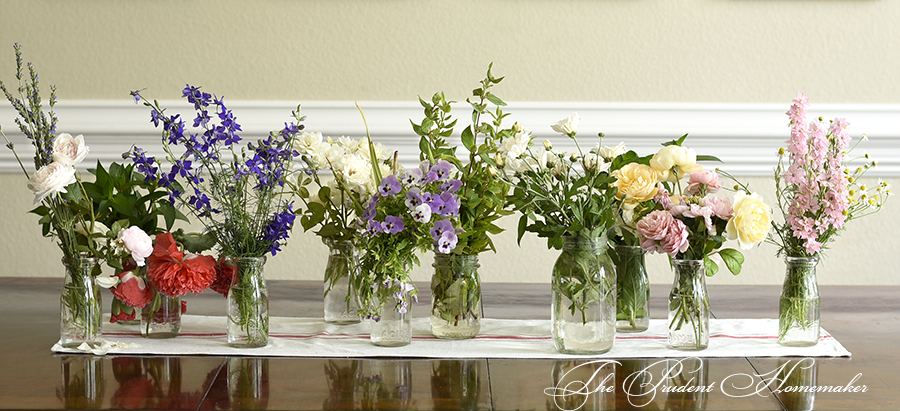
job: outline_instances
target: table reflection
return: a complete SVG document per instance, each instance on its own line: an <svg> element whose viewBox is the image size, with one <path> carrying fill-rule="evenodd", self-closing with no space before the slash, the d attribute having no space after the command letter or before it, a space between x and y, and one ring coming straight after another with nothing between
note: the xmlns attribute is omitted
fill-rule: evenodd
<svg viewBox="0 0 900 411"><path fill-rule="evenodd" d="M561 360L554 362L551 372L552 387L545 389L545 393L548 397L546 404L547 410L606 410L615 409L617 385L616 380L616 366L618 362L614 360Z"/></svg>
<svg viewBox="0 0 900 411"><path fill-rule="evenodd" d="M57 388L56 395L62 402L65 408L86 409L99 409L103 403L105 382L103 376L103 366L101 357L77 355L75 356L61 356L61 387Z"/></svg>
<svg viewBox="0 0 900 411"><path fill-rule="evenodd" d="M478 408L481 400L481 378L484 378L482 368L485 362L481 360L460 359L462 360L439 360L432 363L431 393L434 404L436 410L457 410L462 409L469 410Z"/></svg>
<svg viewBox="0 0 900 411"><path fill-rule="evenodd" d="M228 403L227 409L244 410L262 410L267 408L269 399L269 358L232 357L227 360L227 381Z"/></svg>
<svg viewBox="0 0 900 411"><path fill-rule="evenodd" d="M666 394L665 410L705 410L711 384L709 380L709 364L707 359L693 357L676 360L670 360L666 363L665 380L665 386L663 390Z"/></svg>
<svg viewBox="0 0 900 411"><path fill-rule="evenodd" d="M818 364L812 357L802 359L779 359L776 378L770 386L787 411L800 411L813 410L817 383L817 372Z"/></svg>

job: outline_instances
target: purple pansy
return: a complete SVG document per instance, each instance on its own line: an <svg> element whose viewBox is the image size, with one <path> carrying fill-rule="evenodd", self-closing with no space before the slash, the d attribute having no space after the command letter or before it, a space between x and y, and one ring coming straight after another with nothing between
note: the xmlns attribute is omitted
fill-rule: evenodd
<svg viewBox="0 0 900 411"><path fill-rule="evenodd" d="M460 189L462 185L461 181L457 179L451 179L441 184L440 188L442 192L456 193Z"/></svg>
<svg viewBox="0 0 900 411"><path fill-rule="evenodd" d="M434 181L443 181L449 178L453 167L453 165L445 160L443 160L432 166L429 173L434 173L436 177Z"/></svg>
<svg viewBox="0 0 900 411"><path fill-rule="evenodd" d="M417 206L418 206L424 203L424 197L420 194L420 190L417 186L409 189L407 193L407 198L404 204L411 210L415 210Z"/></svg>
<svg viewBox="0 0 900 411"><path fill-rule="evenodd" d="M451 231L444 231L438 239L436 243L436 252L446 254L453 250L457 246L458 238L455 232Z"/></svg>
<svg viewBox="0 0 900 411"><path fill-rule="evenodd" d="M387 216L382 224L383 232L390 234L395 234L400 232L404 229L404 225L403 221L400 217L394 216Z"/></svg>
<svg viewBox="0 0 900 411"><path fill-rule="evenodd" d="M452 216L458 216L459 213L460 203L456 195L446 192L440 195L442 205L438 205L438 214L443 217Z"/></svg>
<svg viewBox="0 0 900 411"><path fill-rule="evenodd" d="M388 175L382 179L381 184L378 189L379 193L383 196L392 196L400 192L402 187L401 184L395 175Z"/></svg>
<svg viewBox="0 0 900 411"><path fill-rule="evenodd" d="M434 225L429 231L432 237L435 242L439 239L444 232L456 232L452 224L449 220L437 220Z"/></svg>

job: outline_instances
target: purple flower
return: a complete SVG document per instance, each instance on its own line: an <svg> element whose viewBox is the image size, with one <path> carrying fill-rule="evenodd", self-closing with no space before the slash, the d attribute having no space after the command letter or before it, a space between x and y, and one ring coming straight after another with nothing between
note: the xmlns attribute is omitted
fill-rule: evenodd
<svg viewBox="0 0 900 411"><path fill-rule="evenodd" d="M441 203L438 207L437 213L443 217L452 216L458 216L459 213L460 203L456 195L448 192L446 192L440 195L442 205Z"/></svg>
<svg viewBox="0 0 900 411"><path fill-rule="evenodd" d="M281 245L289 238L289 234L294 224L295 215L292 209L293 203L287 204L282 212L274 214L272 219L269 224L264 229L264 240L273 242L270 248L270 253L274 256L277 252L281 250Z"/></svg>
<svg viewBox="0 0 900 411"><path fill-rule="evenodd" d="M461 187L462 183L459 179L451 179L441 184L440 188L442 192L456 193Z"/></svg>
<svg viewBox="0 0 900 411"><path fill-rule="evenodd" d="M412 186L419 185L423 179L423 174L422 170L418 169L414 169L405 173L401 178L401 182L406 186Z"/></svg>
<svg viewBox="0 0 900 411"><path fill-rule="evenodd" d="M402 187L399 181L395 175L389 175L383 178L379 187L379 193L384 196L391 196L396 194L400 192Z"/></svg>
<svg viewBox="0 0 900 411"><path fill-rule="evenodd" d="M453 250L457 246L458 238L455 232L449 231L444 231L438 239L436 245L436 252L446 254Z"/></svg>
<svg viewBox="0 0 900 411"><path fill-rule="evenodd" d="M428 174L434 173L436 177L435 181L442 181L448 179L452 170L453 166L452 164L445 160L443 160L432 166Z"/></svg>
<svg viewBox="0 0 900 411"><path fill-rule="evenodd" d="M382 226L383 232L390 234L395 234L401 232L404 228L404 224L401 218L396 216L387 216Z"/></svg>
<svg viewBox="0 0 900 411"><path fill-rule="evenodd" d="M375 235L375 234L383 232L383 227L380 222L373 220L368 221L368 226L365 231L364 235L368 237Z"/></svg>
<svg viewBox="0 0 900 411"><path fill-rule="evenodd" d="M456 232L452 224L449 220L437 220L434 225L429 231L429 232L436 243L443 233L448 232Z"/></svg>
<svg viewBox="0 0 900 411"><path fill-rule="evenodd" d="M415 210L417 206L418 206L424 203L424 197L420 194L420 190L417 186L409 189L407 193L407 198L404 204L411 210Z"/></svg>

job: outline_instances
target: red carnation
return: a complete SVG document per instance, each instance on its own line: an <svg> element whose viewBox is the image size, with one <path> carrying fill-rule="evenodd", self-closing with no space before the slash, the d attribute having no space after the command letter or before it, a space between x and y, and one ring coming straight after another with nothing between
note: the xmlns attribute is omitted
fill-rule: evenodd
<svg viewBox="0 0 900 411"><path fill-rule="evenodd" d="M109 288L113 295L120 301L131 307L142 307L151 301L153 294L153 290L151 286L145 282L143 278L136 276L130 271L116 274L120 279L119 285Z"/></svg>
<svg viewBox="0 0 900 411"><path fill-rule="evenodd" d="M226 262L224 257L220 257L216 264L216 277L213 283L210 287L213 290L221 294L225 297L227 297L237 268L233 265Z"/></svg>
<svg viewBox="0 0 900 411"><path fill-rule="evenodd" d="M165 233L157 235L153 253L149 256L148 276L159 292L170 297L178 297L190 292L197 294L209 287L215 278L215 261L211 256L195 255L186 255L179 249L171 233Z"/></svg>

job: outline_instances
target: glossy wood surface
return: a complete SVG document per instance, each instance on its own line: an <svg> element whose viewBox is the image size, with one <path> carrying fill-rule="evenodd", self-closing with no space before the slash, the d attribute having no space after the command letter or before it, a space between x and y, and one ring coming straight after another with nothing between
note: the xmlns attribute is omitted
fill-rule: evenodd
<svg viewBox="0 0 900 411"><path fill-rule="evenodd" d="M289 410L354 409L485 410L544 409L735 410L900 410L900 350L896 341L900 333L900 287L822 287L822 325L854 354L851 358L805 360L801 358L729 358L700 360L684 357L665 360L616 359L617 363L599 363L576 357L567 361L494 359L434 360L394 358L380 359L228 358L208 356L167 357L157 356L129 357L118 356L54 355L48 350L58 338L59 292L62 280L0 278L0 335L4 348L0 353L0 409L268 409ZM551 315L549 286L528 284L484 284L484 315L496 318L547 318ZM709 286L713 316L720 318L775 318L780 286ZM270 281L270 315L315 317L322 315L321 283ZM222 315L226 301L215 293L188 297L190 314ZM777 392L779 381L795 385L865 389L865 392ZM652 286L651 315L663 319L667 286ZM588 381L590 395L553 396L556 387L578 388L578 383ZM420 303L413 311L416 316L427 316L428 286L421 283ZM707 387L713 384L710 392L681 392Z"/></svg>

